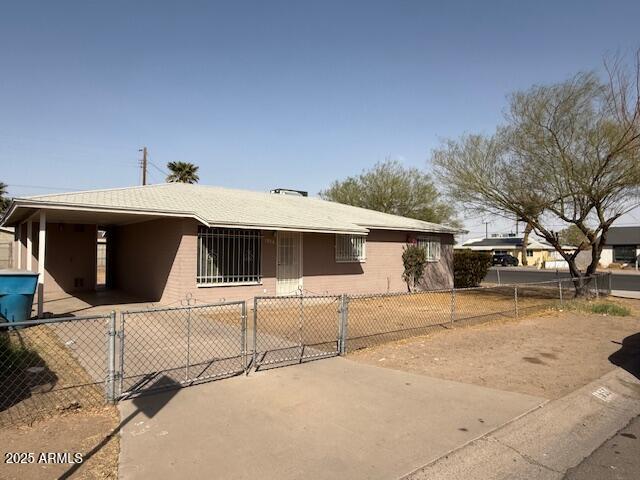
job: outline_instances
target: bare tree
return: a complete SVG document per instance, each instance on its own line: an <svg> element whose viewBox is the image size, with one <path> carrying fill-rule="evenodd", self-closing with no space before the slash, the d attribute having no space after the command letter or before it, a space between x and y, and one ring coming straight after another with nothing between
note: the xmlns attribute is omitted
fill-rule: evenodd
<svg viewBox="0 0 640 480"><path fill-rule="evenodd" d="M432 154L437 176L443 183L448 193L467 207L512 218L514 214L532 226L533 231L547 240L567 262L572 276L580 279L576 283L577 292L582 293L586 278L596 271L608 231L615 220L639 204L640 178L640 57L636 54L634 68L628 70L619 58L605 64L606 80L602 80L594 73L580 73L565 82L546 86L536 86L510 96L506 122L491 136L467 135L456 141L450 140ZM559 222L576 226L585 238L579 249L564 252L557 232L551 227ZM578 269L575 260L580 249L591 248L591 262L583 273Z"/></svg>

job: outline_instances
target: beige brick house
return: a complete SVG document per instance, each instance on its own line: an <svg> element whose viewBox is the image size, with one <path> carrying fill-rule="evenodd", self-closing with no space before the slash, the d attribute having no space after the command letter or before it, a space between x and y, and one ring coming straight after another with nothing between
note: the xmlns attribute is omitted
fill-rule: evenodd
<svg viewBox="0 0 640 480"><path fill-rule="evenodd" d="M402 279L402 248L409 242L425 246L429 262L422 287L431 289L452 287L452 257L455 228L301 196L273 194L176 183L48 195L14 199L2 220L2 225L15 227L14 264L17 268L41 272L39 288L43 296L55 292L92 292L96 287L97 231L107 231L106 288L163 304L174 302L190 294L200 302L246 299L261 295L360 293L403 291L407 289Z"/></svg>

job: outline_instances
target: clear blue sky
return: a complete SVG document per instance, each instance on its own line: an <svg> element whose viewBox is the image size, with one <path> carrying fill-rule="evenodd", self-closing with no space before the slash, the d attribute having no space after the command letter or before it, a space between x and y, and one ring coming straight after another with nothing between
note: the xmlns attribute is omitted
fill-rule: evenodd
<svg viewBox="0 0 640 480"><path fill-rule="evenodd" d="M316 193L335 179L356 173L389 156L426 169L429 154L442 137L455 137L465 132L490 132L500 120L508 92L534 84L559 81L576 71L601 67L603 55L619 51L626 53L640 46L640 2L538 1L521 2L323 1L190 2L90 2L5 2L0 15L0 180L10 185L10 194L18 196L68 189L85 189L139 184L138 148L147 144L152 162L161 167L175 159L199 164L201 183L262 190L283 185ZM150 181L161 182L162 175L151 167ZM468 224L473 231L481 230L475 220Z"/></svg>

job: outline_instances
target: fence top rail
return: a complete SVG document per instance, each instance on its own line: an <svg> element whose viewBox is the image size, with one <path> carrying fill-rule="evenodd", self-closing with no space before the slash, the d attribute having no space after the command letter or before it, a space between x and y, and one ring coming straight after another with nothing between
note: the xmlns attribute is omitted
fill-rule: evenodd
<svg viewBox="0 0 640 480"><path fill-rule="evenodd" d="M68 323L81 321L100 320L109 319L114 312L106 314L96 315L79 316L75 317L71 316L63 317L57 317L38 319L16 322L11 322L11 321L0 323L0 330L16 327L20 327L35 326L44 324L63 323L67 322Z"/></svg>
<svg viewBox="0 0 640 480"><path fill-rule="evenodd" d="M245 304L245 301L236 301L222 302L201 304L193 305L170 307L164 307L146 308L130 310L126 310L121 312L122 315L136 314L153 312L157 312L199 309L214 307L241 305Z"/></svg>
<svg viewBox="0 0 640 480"><path fill-rule="evenodd" d="M334 294L332 295L328 294L324 295L315 294L311 295L282 295L262 296L258 296L254 297L254 301L265 300L279 300L302 299L340 299L342 296L342 294Z"/></svg>
<svg viewBox="0 0 640 480"><path fill-rule="evenodd" d="M555 279L551 280L547 280L534 282L504 282L497 284L481 287L467 287L470 288L492 288L502 286L522 286L537 285L552 284L556 285L560 282L576 282L606 277L611 274L608 272L602 272L600 273L596 273L588 276L582 277L559 277ZM458 288L455 290L462 290L462 288Z"/></svg>

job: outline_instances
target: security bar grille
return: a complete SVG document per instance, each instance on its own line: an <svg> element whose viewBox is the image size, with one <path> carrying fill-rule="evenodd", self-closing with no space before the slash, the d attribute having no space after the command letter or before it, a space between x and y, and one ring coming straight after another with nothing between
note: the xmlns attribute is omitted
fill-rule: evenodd
<svg viewBox="0 0 640 480"><path fill-rule="evenodd" d="M357 235L346 235L336 234L336 253L335 258L336 262L360 262L366 260L366 237Z"/></svg>
<svg viewBox="0 0 640 480"><path fill-rule="evenodd" d="M197 284L202 285L243 284L259 283L261 279L261 235L259 230L247 230L239 229L199 227L197 242L198 267L197 274Z"/></svg>
<svg viewBox="0 0 640 480"><path fill-rule="evenodd" d="M417 240L417 245L421 247L425 250L426 260L431 262L440 260L440 238L431 236L429 237L419 237Z"/></svg>

